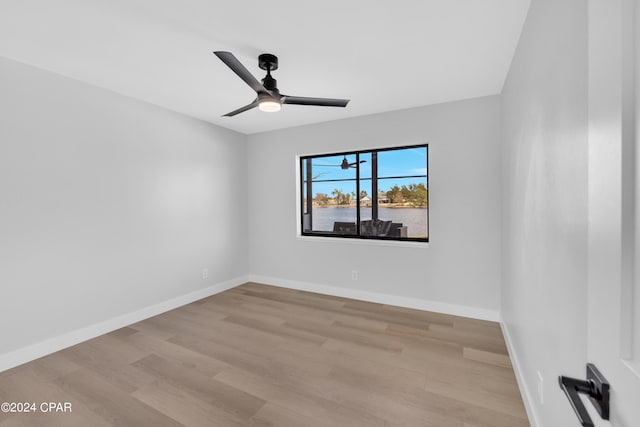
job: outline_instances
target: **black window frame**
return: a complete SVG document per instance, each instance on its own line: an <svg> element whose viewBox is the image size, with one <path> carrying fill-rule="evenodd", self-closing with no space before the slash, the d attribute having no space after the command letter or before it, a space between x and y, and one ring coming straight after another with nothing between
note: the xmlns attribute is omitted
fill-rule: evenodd
<svg viewBox="0 0 640 427"><path fill-rule="evenodd" d="M355 150L299 156L299 184L300 212L299 216L300 236L307 236L355 239L364 240L376 240L410 242L418 242L422 243L429 242L429 213L430 209L429 198L429 143L412 145ZM427 191L426 208L426 222L427 226L426 237L406 237L361 235L360 158L362 154L370 154L372 159L371 178L362 178L362 180L371 180L371 196L372 219L379 219L378 212L378 199L379 195L378 180L383 179L425 178ZM329 182L332 181L338 182L347 181L356 181L356 219L355 234L321 231L305 230L305 210L310 214L308 218L309 224L313 223L312 217L313 213L313 199L311 195L312 182ZM379 152L404 150L414 148L425 148L427 153L425 163L426 175L402 175L386 177L378 177L377 156ZM313 180L313 172L311 167L305 168L305 163L310 166L313 159L337 156L355 156L356 162L355 168L356 174L355 178L351 178L328 180ZM305 202L305 188L307 192L307 199Z"/></svg>

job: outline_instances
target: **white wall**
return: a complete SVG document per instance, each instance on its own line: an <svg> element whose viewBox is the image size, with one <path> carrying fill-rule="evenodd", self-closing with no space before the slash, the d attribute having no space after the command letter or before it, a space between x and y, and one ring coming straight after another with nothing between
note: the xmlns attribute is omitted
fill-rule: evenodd
<svg viewBox="0 0 640 427"><path fill-rule="evenodd" d="M3 327L0 356L128 313L247 275L246 140L245 136L101 89L5 59L0 60L0 323ZM209 268L209 279L202 279L202 268Z"/></svg>
<svg viewBox="0 0 640 427"><path fill-rule="evenodd" d="M503 277L501 313L511 346L511 350L519 369L532 414L540 426L576 425L576 418L557 384L557 376L563 374L583 378L586 359L587 244L587 3L580 0L533 0L502 95L504 212L503 217ZM544 405L538 399L537 371L543 375Z"/></svg>
<svg viewBox="0 0 640 427"><path fill-rule="evenodd" d="M275 279L281 284L295 286L322 285L315 289L364 298L393 294L388 302L445 310L471 308L467 313L482 317L497 317L499 302L501 242L500 135L500 99L494 96L313 125L249 136L249 232L251 244L249 252L250 270L256 280ZM298 240L296 233L296 155L416 144L429 143L430 244L428 248L376 246L350 243L340 239L318 241ZM359 281L351 281L351 270L359 270ZM443 305L422 304L422 302L437 302Z"/></svg>

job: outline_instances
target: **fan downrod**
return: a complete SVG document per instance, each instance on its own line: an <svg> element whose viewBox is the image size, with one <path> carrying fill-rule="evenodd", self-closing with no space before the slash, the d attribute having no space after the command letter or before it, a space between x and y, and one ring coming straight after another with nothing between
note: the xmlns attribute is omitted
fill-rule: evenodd
<svg viewBox="0 0 640 427"><path fill-rule="evenodd" d="M260 69L268 71L274 71L278 69L278 59L276 55L264 53L266 54L260 54L258 60Z"/></svg>

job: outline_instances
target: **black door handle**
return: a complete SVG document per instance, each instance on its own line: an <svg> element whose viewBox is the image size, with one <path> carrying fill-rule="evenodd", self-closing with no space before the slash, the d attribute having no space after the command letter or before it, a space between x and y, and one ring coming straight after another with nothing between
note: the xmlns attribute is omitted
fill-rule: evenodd
<svg viewBox="0 0 640 427"><path fill-rule="evenodd" d="M601 417L607 421L609 418L609 390L610 386L608 382L600 372L593 364L589 363L587 366L587 380L583 380L562 376L559 377L559 385L566 395L580 422L583 427L595 427L579 396L580 393L588 395L590 400L596 408Z"/></svg>

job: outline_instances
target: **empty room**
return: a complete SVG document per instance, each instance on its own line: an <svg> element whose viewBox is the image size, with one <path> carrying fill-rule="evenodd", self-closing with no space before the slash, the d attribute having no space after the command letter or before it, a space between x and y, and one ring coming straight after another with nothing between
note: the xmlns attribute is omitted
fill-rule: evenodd
<svg viewBox="0 0 640 427"><path fill-rule="evenodd" d="M640 0L444 0L303 2L290 0L230 2L194 0L4 0L0 2L0 418L0 427L57 426L221 426L634 427L640 425L640 143Z"/></svg>

